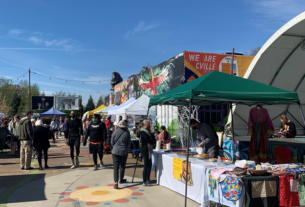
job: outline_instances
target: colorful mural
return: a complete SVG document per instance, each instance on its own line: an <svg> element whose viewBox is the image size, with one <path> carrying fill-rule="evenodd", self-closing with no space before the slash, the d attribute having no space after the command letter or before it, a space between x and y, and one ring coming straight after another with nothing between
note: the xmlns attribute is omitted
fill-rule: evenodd
<svg viewBox="0 0 305 207"><path fill-rule="evenodd" d="M175 87L181 85L181 79L184 75L184 63L183 65L184 60L183 53L178 55L153 67L145 71L141 72L138 76L138 84L140 95L144 94L148 96L154 96L158 95Z"/></svg>
<svg viewBox="0 0 305 207"><path fill-rule="evenodd" d="M188 82L204 75L215 70L226 73L231 74L232 60L232 55L226 54L205 53L195 52L190 52L186 51L184 54L185 74L185 82ZM243 77L247 69L251 63L254 57L250 56L238 56L234 55L233 64L233 75L240 76L238 77Z"/></svg>

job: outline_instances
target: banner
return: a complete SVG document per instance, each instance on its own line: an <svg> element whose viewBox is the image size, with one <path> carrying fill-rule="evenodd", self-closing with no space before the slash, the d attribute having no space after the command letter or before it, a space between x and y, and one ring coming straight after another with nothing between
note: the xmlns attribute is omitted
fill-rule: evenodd
<svg viewBox="0 0 305 207"><path fill-rule="evenodd" d="M37 110L47 110L52 108L54 104L54 97L52 96L32 96L32 109Z"/></svg>
<svg viewBox="0 0 305 207"><path fill-rule="evenodd" d="M61 110L79 110L79 97L60 97L56 96L56 109Z"/></svg>
<svg viewBox="0 0 305 207"><path fill-rule="evenodd" d="M231 74L232 60L232 55L228 54L203 53L197 52L190 52L186 51L184 54L185 76L185 81L188 82L202 76L207 74L215 70L226 73ZM254 57L250 56L238 56L234 55L233 64L233 75L240 76L238 77L243 77L245 73L252 61Z"/></svg>
<svg viewBox="0 0 305 207"><path fill-rule="evenodd" d="M172 176L176 179L182 181L184 184L187 178L187 185L193 185L192 180L191 166L191 162L188 163L188 173L186 170L187 165L187 161L183 159L179 158L173 158L173 172Z"/></svg>

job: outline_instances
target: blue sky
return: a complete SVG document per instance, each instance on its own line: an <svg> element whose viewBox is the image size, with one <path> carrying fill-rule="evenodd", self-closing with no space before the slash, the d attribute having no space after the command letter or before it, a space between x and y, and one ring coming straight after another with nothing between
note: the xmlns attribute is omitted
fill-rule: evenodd
<svg viewBox="0 0 305 207"><path fill-rule="evenodd" d="M82 95L85 105L90 94L97 100L100 95L108 95L110 87L111 71L118 71L124 78L137 73L148 63L155 65L185 50L191 51L221 53L231 51L234 46L236 52L248 51L258 46L262 46L272 34L288 21L305 10L304 0L229 0L216 0L212 1L194 0L185 1L179 0L165 0L143 1L137 0L106 1L94 0L86 1L74 0L56 1L34 0L27 1L21 0L0 1L0 75L9 78L20 76L29 69L50 76L66 79L90 81L102 81L101 84L93 83L77 83L55 80L32 74L32 82L36 82L47 95L61 90L73 92Z"/></svg>

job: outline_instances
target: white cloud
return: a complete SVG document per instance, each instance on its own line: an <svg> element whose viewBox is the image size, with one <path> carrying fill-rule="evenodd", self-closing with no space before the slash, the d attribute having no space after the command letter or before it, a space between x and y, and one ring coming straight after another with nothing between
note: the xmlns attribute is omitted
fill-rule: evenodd
<svg viewBox="0 0 305 207"><path fill-rule="evenodd" d="M19 29L11 29L9 32L10 35L17 35L23 33L23 31Z"/></svg>
<svg viewBox="0 0 305 207"><path fill-rule="evenodd" d="M159 25L156 23L154 23L148 24L143 21L140 21L136 27L132 30L132 33L131 31L127 31L126 36L125 34L125 38L127 38L131 35L133 35L137 33L144 32L145 32L152 29L157 28Z"/></svg>
<svg viewBox="0 0 305 207"><path fill-rule="evenodd" d="M140 21L139 23L133 31L133 35L134 34L138 32L144 32L157 27L160 25L156 24L146 24L144 21Z"/></svg>
<svg viewBox="0 0 305 207"><path fill-rule="evenodd" d="M267 27L265 26L277 27L285 23L304 11L305 7L304 0L256 0L254 1L248 1L249 4L252 5L252 12L259 14L254 20L254 25L258 26L259 27Z"/></svg>
<svg viewBox="0 0 305 207"><path fill-rule="evenodd" d="M42 39L35 36L33 36L31 37L27 40L35 44L39 44L42 43L43 40Z"/></svg>

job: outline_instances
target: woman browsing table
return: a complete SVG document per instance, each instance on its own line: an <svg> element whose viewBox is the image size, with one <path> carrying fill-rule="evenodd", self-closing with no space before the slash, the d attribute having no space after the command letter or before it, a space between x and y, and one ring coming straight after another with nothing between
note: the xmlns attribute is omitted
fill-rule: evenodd
<svg viewBox="0 0 305 207"><path fill-rule="evenodd" d="M283 128L281 128L279 132L277 132L278 137L281 138L294 138L296 135L297 134L295 125L292 121L288 120L287 116L285 115L281 115L281 122L283 126Z"/></svg>
<svg viewBox="0 0 305 207"><path fill-rule="evenodd" d="M166 144L171 144L171 135L167 130L166 132L166 128L165 126L161 126L161 132L158 137L159 141L161 141L161 147L162 149L166 149Z"/></svg>

